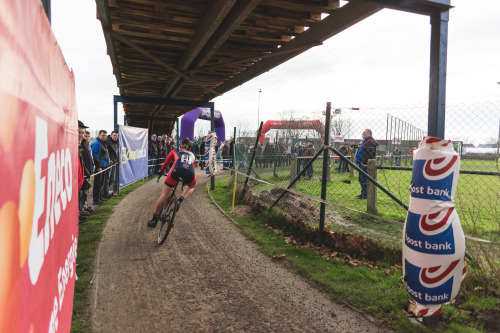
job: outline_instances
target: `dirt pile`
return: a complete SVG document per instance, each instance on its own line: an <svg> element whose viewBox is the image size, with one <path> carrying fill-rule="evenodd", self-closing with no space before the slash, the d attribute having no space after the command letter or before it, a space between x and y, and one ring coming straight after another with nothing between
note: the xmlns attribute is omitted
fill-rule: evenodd
<svg viewBox="0 0 500 333"><path fill-rule="evenodd" d="M306 198L298 196L292 193L287 192L282 199L278 202L277 207L286 212L294 219L306 219L313 223L319 221L319 214L320 214L318 205ZM274 188L269 191L263 191L258 195L254 195L254 199L261 202L271 206L281 194L283 190L279 188Z"/></svg>

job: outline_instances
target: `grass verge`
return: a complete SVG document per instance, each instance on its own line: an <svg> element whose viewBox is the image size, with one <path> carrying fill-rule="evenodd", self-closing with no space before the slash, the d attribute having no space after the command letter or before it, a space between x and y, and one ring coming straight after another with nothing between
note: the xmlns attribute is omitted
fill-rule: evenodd
<svg viewBox="0 0 500 333"><path fill-rule="evenodd" d="M90 298L94 273L95 256L104 228L116 205L125 197L134 190L145 183L147 181L139 181L128 186L121 190L119 195L110 199L104 204L96 208L91 216L90 215L84 223L80 224L79 229L76 271L78 279L75 284L71 332L79 333L90 332L92 331Z"/></svg>
<svg viewBox="0 0 500 333"><path fill-rule="evenodd" d="M410 298L401 281L402 273L400 268L379 263L376 268L369 268L362 265L354 267L343 262L327 259L317 254L315 250L309 247L294 246L287 242L287 235L277 232L268 226L269 221L279 219L281 214L275 210L272 212L264 211L256 215L242 216L230 215L247 238L257 243L262 252L272 257L279 257L283 264L302 276L313 285L318 286L329 294L334 300L347 303L373 316L379 324L401 332L426 332L430 330L424 326L412 323L406 316L406 310ZM454 304L443 306L443 326L441 330L447 332L473 332L490 331L494 326L500 312L500 298L485 295L478 290L469 289L460 293ZM228 214L231 208L232 194L222 183L209 193L221 208ZM467 294L471 292L476 294Z"/></svg>

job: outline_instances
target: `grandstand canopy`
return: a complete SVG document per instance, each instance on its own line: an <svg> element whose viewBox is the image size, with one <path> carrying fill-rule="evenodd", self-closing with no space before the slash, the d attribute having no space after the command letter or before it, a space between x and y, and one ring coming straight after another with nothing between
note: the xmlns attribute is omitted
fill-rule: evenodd
<svg viewBox="0 0 500 333"><path fill-rule="evenodd" d="M437 19L440 41L444 39L439 24L446 24L450 0L352 0L347 3L336 0L132 0L96 0L98 13L121 96L199 102L206 102L250 80L313 47L318 47L327 39L385 8L389 8L424 14ZM171 121L154 120L156 118L177 118L195 107L187 106L160 105L137 103L123 103L129 125L170 132L175 124ZM440 88L440 62L434 70L431 58L431 82L434 71ZM446 48L443 59L446 65ZM440 51L443 46L438 43L437 47Z"/></svg>

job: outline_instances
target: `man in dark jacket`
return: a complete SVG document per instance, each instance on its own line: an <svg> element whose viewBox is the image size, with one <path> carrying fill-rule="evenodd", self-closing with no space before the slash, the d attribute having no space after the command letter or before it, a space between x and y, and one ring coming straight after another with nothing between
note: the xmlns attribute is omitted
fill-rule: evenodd
<svg viewBox="0 0 500 333"><path fill-rule="evenodd" d="M367 172L367 164L369 159L375 159L376 155L376 149L378 144L372 136L372 131L369 129L365 129L362 134L363 140L359 149L356 155L356 163L363 171ZM359 173L359 180L361 187L361 194L356 198L363 199L367 199L367 178L361 173Z"/></svg>
<svg viewBox="0 0 500 333"><path fill-rule="evenodd" d="M338 169L338 173L344 173L346 172L347 162L346 162L342 159L339 156L338 161L338 165L339 163ZM340 154L341 154L344 156L348 156L348 150L346 146L347 145L341 145L339 149Z"/></svg>
<svg viewBox="0 0 500 333"><path fill-rule="evenodd" d="M200 159L204 162L200 162L200 167L202 171L205 166L205 161L204 163L205 157L205 152L206 146L205 148L206 143L206 139L204 136L201 140L200 145L200 153L201 157Z"/></svg>
<svg viewBox="0 0 500 333"><path fill-rule="evenodd" d="M148 176L151 177L153 176L154 168L155 166L158 153L157 148L156 142L157 136L154 134L152 134L151 138L148 144L148 160L149 164L148 171Z"/></svg>
<svg viewBox="0 0 500 333"><path fill-rule="evenodd" d="M305 155L308 157L305 161L304 163L306 164L310 162L315 154L315 148L313 142L309 141L307 145L306 151ZM313 169L312 164L307 168L306 173L307 171L307 177L306 179L310 180L312 177L313 173Z"/></svg>
<svg viewBox="0 0 500 333"><path fill-rule="evenodd" d="M108 150L105 142L107 134L107 130L100 130L99 133L98 138L92 142L91 147L94 163L94 173L98 173L95 175L93 189L93 204L102 204L106 198L103 197L104 172L100 172L108 167L110 163Z"/></svg>
<svg viewBox="0 0 500 333"><path fill-rule="evenodd" d="M108 198L110 186L113 192L113 195L117 195L118 188L117 187L117 164L119 155L119 151L118 132L113 130L110 135L107 136L106 142L108 150L110 161L111 168L108 172L108 176L105 180L104 187L103 185L104 196Z"/></svg>

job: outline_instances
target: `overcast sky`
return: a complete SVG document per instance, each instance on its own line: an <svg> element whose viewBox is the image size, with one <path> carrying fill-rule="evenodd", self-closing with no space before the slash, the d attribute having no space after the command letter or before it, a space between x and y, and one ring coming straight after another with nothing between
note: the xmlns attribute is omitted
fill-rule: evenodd
<svg viewBox="0 0 500 333"><path fill-rule="evenodd" d="M398 104L424 104L428 103L429 80L430 24L427 16L391 10L382 10L354 26L326 41L324 45L313 48L276 68L214 100L216 108L222 112L226 124L227 134L232 133L232 128L244 122L257 128L257 109L262 121L279 119L279 113L285 110L295 110L296 114L305 115L325 109L326 102L331 101L334 107L374 107ZM93 129L113 129L113 95L118 93L100 22L96 18L96 3L91 0L52 0L52 27L68 65L75 73L79 119ZM447 105L466 102L500 101L500 43L500 0L463 0L451 2L455 7L450 11L448 52ZM259 88L262 90L259 109Z"/></svg>

